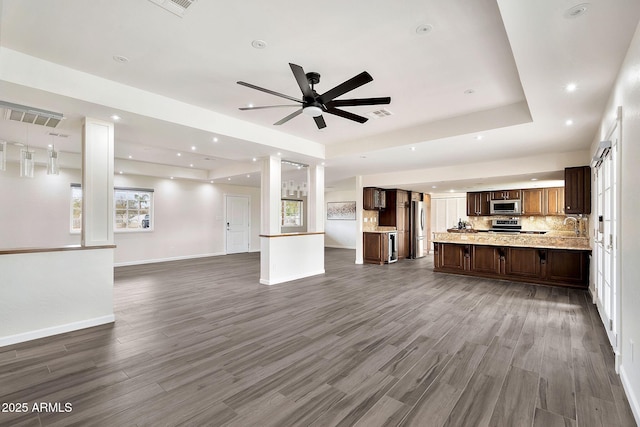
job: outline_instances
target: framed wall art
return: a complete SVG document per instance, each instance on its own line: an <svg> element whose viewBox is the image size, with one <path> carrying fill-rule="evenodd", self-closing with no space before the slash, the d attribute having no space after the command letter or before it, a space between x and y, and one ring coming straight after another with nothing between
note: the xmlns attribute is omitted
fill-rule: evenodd
<svg viewBox="0 0 640 427"><path fill-rule="evenodd" d="M356 201L348 201L346 202L327 202L327 220L356 220Z"/></svg>

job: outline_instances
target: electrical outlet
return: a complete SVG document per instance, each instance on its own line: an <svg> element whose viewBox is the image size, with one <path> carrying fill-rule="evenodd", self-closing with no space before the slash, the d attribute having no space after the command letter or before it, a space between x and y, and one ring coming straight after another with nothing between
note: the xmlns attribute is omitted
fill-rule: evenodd
<svg viewBox="0 0 640 427"><path fill-rule="evenodd" d="M368 218L365 217L364 220L365 223L368 222Z"/></svg>

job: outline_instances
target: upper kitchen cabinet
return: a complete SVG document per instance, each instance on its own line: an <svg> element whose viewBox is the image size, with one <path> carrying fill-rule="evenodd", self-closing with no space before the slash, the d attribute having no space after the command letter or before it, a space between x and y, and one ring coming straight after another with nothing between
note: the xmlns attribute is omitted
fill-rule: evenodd
<svg viewBox="0 0 640 427"><path fill-rule="evenodd" d="M545 215L564 215L564 199L565 189L562 187L555 188L544 188L545 202L546 200L545 206L546 208Z"/></svg>
<svg viewBox="0 0 640 427"><path fill-rule="evenodd" d="M522 190L522 215L544 215L544 190L541 188L537 188L535 189L526 189Z"/></svg>
<svg viewBox="0 0 640 427"><path fill-rule="evenodd" d="M589 166L582 166L580 167L565 168L565 192L564 196L565 200L564 209L566 215L575 214L591 214L591 175Z"/></svg>
<svg viewBox="0 0 640 427"><path fill-rule="evenodd" d="M494 200L517 200L521 199L521 190L504 190L500 191L493 191L491 194L491 199Z"/></svg>
<svg viewBox="0 0 640 427"><path fill-rule="evenodd" d="M377 210L384 209L386 205L386 194L385 190L377 188L371 187L364 187L363 190L363 209L368 210Z"/></svg>
<svg viewBox="0 0 640 427"><path fill-rule="evenodd" d="M467 194L467 216L485 216L490 215L490 208L491 192L472 192Z"/></svg>

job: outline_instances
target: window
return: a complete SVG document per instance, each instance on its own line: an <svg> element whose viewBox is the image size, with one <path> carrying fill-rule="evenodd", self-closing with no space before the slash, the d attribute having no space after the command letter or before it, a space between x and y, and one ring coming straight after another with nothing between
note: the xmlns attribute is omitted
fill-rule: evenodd
<svg viewBox="0 0 640 427"><path fill-rule="evenodd" d="M115 217L115 231L135 229L146 229L150 228L150 215L151 197L152 193L148 191L127 189L120 189L116 188L114 195Z"/></svg>
<svg viewBox="0 0 640 427"><path fill-rule="evenodd" d="M303 226L303 200L281 200L281 227L299 227Z"/></svg>
<svg viewBox="0 0 640 427"><path fill-rule="evenodd" d="M147 229L145 230L151 230L152 208L152 202L153 190L143 189L114 188L114 231L119 232ZM79 184L72 184L71 189L71 232L80 232L82 227L82 190Z"/></svg>

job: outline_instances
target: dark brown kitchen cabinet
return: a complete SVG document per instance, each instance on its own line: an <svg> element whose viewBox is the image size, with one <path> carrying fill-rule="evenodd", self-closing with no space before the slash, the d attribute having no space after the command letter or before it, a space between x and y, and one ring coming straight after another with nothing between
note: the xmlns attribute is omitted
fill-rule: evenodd
<svg viewBox="0 0 640 427"><path fill-rule="evenodd" d="M384 209L386 205L386 194L385 190L377 188L371 187L364 187L363 190L363 209L368 210L377 210Z"/></svg>
<svg viewBox="0 0 640 427"><path fill-rule="evenodd" d="M398 238L398 259L406 258L409 254L409 248L410 240L409 236L410 226L410 221L409 217L410 211L409 192L402 190L386 190L386 205L385 209L381 210L379 216L379 225L382 226L396 227Z"/></svg>
<svg viewBox="0 0 640 427"><path fill-rule="evenodd" d="M506 249L506 274L510 276L516 276L528 278L540 278L541 265L540 250L535 248L518 248L510 247Z"/></svg>
<svg viewBox="0 0 640 427"><path fill-rule="evenodd" d="M486 216L490 214L490 208L491 192L472 192L467 194L467 216Z"/></svg>
<svg viewBox="0 0 640 427"><path fill-rule="evenodd" d="M566 249L499 246L435 242L434 247L434 271L501 279L523 282L585 288L589 286L589 263L590 251Z"/></svg>
<svg viewBox="0 0 640 427"><path fill-rule="evenodd" d="M436 267L446 270L463 271L470 269L470 245L449 244L437 243L435 245L434 262Z"/></svg>
<svg viewBox="0 0 640 427"><path fill-rule="evenodd" d="M499 274L504 274L504 263L505 257L503 248L494 246L471 245L471 254L470 259L471 271L482 273Z"/></svg>
<svg viewBox="0 0 640 427"><path fill-rule="evenodd" d="M388 233L364 232L363 235L363 259L364 263L377 264L384 264L389 258L389 252Z"/></svg>
<svg viewBox="0 0 640 427"><path fill-rule="evenodd" d="M526 189L522 190L522 215L544 215L544 191L541 187L536 189Z"/></svg>
<svg viewBox="0 0 640 427"><path fill-rule="evenodd" d="M544 188L545 204L545 215L564 215L564 199L565 189L562 187L555 188Z"/></svg>
<svg viewBox="0 0 640 427"><path fill-rule="evenodd" d="M507 190L495 191L491 192L491 199L494 200L517 200L521 199L521 190L517 189L519 190Z"/></svg>
<svg viewBox="0 0 640 427"><path fill-rule="evenodd" d="M591 175L589 166L565 168L565 187L564 196L565 200L564 213L568 215L573 214L591 214Z"/></svg>

